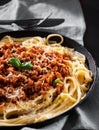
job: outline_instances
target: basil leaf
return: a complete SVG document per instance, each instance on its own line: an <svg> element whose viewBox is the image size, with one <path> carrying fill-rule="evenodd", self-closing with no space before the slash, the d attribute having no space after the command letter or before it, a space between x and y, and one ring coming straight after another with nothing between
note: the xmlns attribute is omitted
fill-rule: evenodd
<svg viewBox="0 0 99 130"><path fill-rule="evenodd" d="M33 69L33 65L29 62L24 62L21 64L21 68L26 69Z"/></svg>
<svg viewBox="0 0 99 130"><path fill-rule="evenodd" d="M8 61L8 63L12 64L12 66L19 68L20 68L21 64L20 60L19 60L16 58L10 58Z"/></svg>
<svg viewBox="0 0 99 130"><path fill-rule="evenodd" d="M33 65L29 62L25 62L21 63L21 61L19 59L15 58L10 58L8 61L8 63L13 64L11 65L18 68L27 69L33 69Z"/></svg>
<svg viewBox="0 0 99 130"><path fill-rule="evenodd" d="M58 78L54 80L54 84L59 83L60 83L60 79Z"/></svg>

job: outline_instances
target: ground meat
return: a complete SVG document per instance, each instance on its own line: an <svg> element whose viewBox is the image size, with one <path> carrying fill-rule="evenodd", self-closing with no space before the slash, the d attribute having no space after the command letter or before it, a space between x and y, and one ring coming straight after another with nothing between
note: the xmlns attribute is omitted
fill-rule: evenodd
<svg viewBox="0 0 99 130"><path fill-rule="evenodd" d="M5 44L1 46L0 47L0 104L4 104L1 102L11 102L16 103L17 100L20 100L33 99L39 95L43 95L53 87L56 88L57 92L57 94L60 94L62 92L63 88L63 80L65 76L69 74L68 71L68 65L66 61L66 60L70 60L70 57L65 54L60 54L60 53L56 51L50 52L45 52L43 48L38 46L34 46L30 49L28 50L24 47L21 45L17 43L18 44ZM22 62L31 62L33 65L33 70L29 70L15 67L8 62L9 58L11 58L14 57L18 59ZM54 84L55 79L56 79L59 78L60 80L60 82Z"/></svg>

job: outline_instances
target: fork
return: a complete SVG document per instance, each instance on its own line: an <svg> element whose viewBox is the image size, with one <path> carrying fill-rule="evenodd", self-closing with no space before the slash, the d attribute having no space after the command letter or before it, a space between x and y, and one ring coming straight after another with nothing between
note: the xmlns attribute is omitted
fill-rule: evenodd
<svg viewBox="0 0 99 130"><path fill-rule="evenodd" d="M42 24L52 15L52 12L50 13L42 19L37 19L37 21L35 21L35 23L28 24L28 22L26 26L25 24L19 26L14 20L10 20L6 21L7 20L1 20L0 23L2 25L7 25L8 23L8 27L10 23L10 29L13 28L11 29L15 31L16 30L22 30L29 29L34 27L34 28L41 25ZM6 27L2 26L0 26L1 28L5 28L6 30ZM16 20L16 21L20 23L20 20ZM27 20L21 20L24 21L29 21ZM35 18L35 20L36 20L36 19ZM11 24L11 22L12 22L12 23Z"/></svg>

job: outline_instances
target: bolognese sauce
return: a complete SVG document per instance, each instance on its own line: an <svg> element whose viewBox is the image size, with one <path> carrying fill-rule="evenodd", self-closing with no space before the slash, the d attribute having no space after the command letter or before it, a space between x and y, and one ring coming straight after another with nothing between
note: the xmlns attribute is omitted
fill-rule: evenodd
<svg viewBox="0 0 99 130"><path fill-rule="evenodd" d="M49 90L53 87L56 88L57 95L58 94L60 94L62 92L63 88L63 80L66 75L69 75L68 68L67 60L70 60L70 58L66 53L62 54L56 51L51 52L47 51L45 51L43 47L35 46L33 46L29 49L28 49L20 44L17 43L13 44L9 43L1 46L0 47L0 101L1 107L3 103L9 102L16 103L16 101L21 100L34 99L36 96L43 95ZM26 67L27 68L25 68L14 66L15 63L9 62L9 58L11 60L12 57L14 59L12 60L18 64L19 61L22 65L24 62L26 66L27 63L31 63L29 64L33 66L30 69Z"/></svg>
<svg viewBox="0 0 99 130"><path fill-rule="evenodd" d="M0 41L0 126L11 126L15 125L26 124L43 121L49 119L67 111L72 108L84 98L93 80L93 75L92 71L88 67L85 56L79 52L74 49L76 48L70 48L66 46L63 46L60 44L65 43L63 36L59 34L49 34L48 36L43 38L39 36L27 37L16 38L9 36L3 37Z"/></svg>

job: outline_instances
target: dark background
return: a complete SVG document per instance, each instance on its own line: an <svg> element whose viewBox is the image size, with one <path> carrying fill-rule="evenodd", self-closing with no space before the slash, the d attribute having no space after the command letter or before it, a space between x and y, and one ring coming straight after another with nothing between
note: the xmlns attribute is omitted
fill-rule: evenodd
<svg viewBox="0 0 99 130"><path fill-rule="evenodd" d="M96 61L96 62L99 67L99 0L82 0L82 8L84 13L86 25L86 31L84 37L84 43L86 48L91 52L93 56Z"/></svg>

